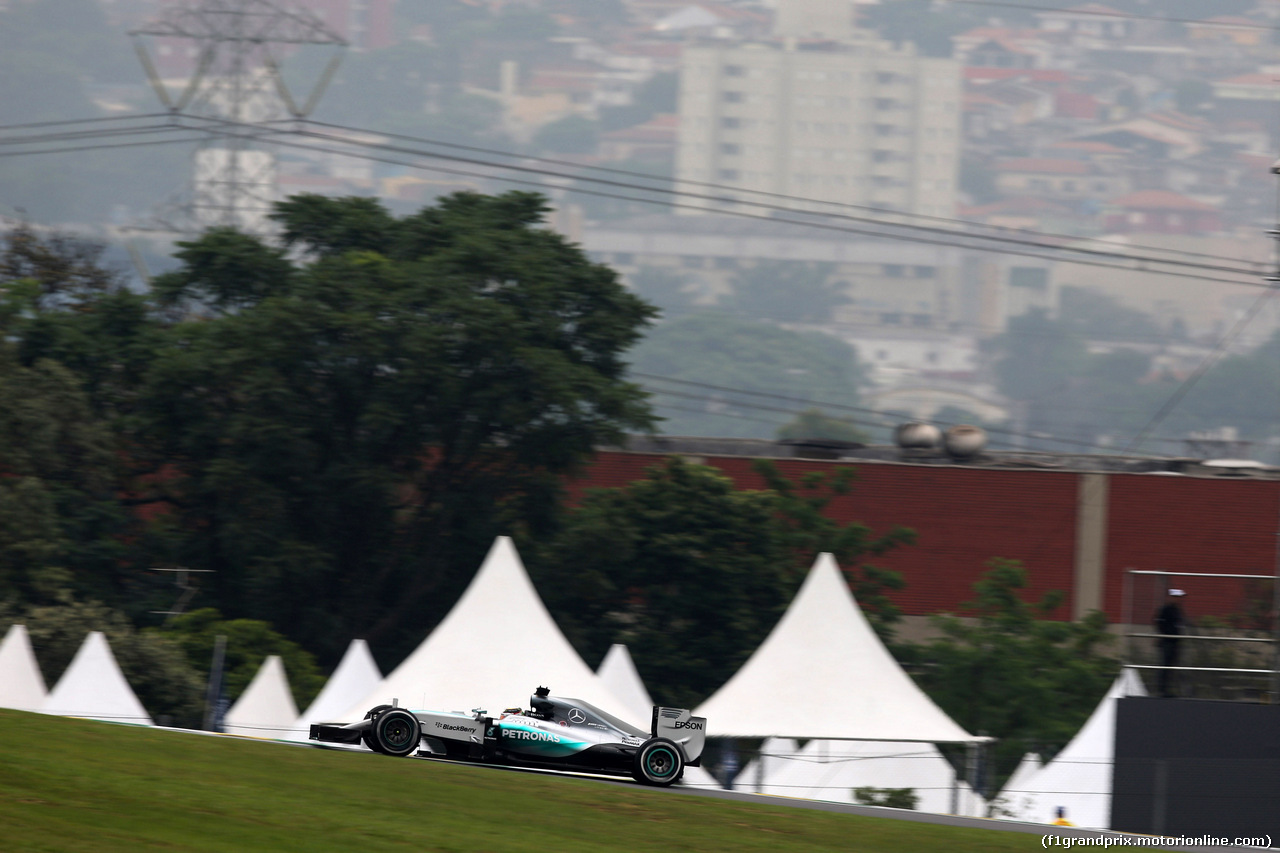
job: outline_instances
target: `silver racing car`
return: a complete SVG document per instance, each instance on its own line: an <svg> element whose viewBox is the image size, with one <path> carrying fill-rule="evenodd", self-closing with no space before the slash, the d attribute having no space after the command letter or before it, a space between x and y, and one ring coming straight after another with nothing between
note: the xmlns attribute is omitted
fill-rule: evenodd
<svg viewBox="0 0 1280 853"><path fill-rule="evenodd" d="M706 737L706 718L693 717L689 710L654 706L648 733L581 700L551 697L548 688L539 687L531 698L529 709L511 708L496 717L481 709L468 713L404 709L394 704L373 707L362 721L350 724L326 723L311 725L309 739L327 743L364 744L374 751L393 756L417 755L466 761L630 776L643 784L668 786L680 779L686 766L699 766Z"/></svg>

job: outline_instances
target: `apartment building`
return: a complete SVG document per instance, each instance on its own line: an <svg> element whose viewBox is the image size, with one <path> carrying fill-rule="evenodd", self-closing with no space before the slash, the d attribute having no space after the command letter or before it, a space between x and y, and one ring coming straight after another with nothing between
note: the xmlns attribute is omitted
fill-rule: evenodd
<svg viewBox="0 0 1280 853"><path fill-rule="evenodd" d="M926 215L952 216L956 206L962 85L960 65L953 60L917 56L912 45L897 47L865 31L852 30L845 40L805 40L789 37L770 42L689 46L683 57L680 94L680 134L676 165L677 179L715 183L736 189L786 194L829 203L861 205ZM712 208L722 202L694 199L691 204Z"/></svg>

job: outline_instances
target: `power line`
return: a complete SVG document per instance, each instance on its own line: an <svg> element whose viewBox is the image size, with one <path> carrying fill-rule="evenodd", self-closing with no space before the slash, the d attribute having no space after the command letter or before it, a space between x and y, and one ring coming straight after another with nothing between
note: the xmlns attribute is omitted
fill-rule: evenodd
<svg viewBox="0 0 1280 853"><path fill-rule="evenodd" d="M663 410L676 411L701 415L706 415L753 422L765 424L777 428L785 425L785 422L770 420L729 412L719 412L680 406L669 403L655 403L655 407Z"/></svg>
<svg viewBox="0 0 1280 853"><path fill-rule="evenodd" d="M200 141L200 137L190 137L186 138L136 141L126 143L104 144L93 144L60 148L52 151L42 152L0 151L0 158L24 156L34 153L62 153L85 152L114 149L181 144L187 144Z"/></svg>
<svg viewBox="0 0 1280 853"><path fill-rule="evenodd" d="M765 392L753 391L691 380L680 379L641 372L631 372L633 377L721 392L781 401L827 410L832 409L893 419L896 413L889 411ZM1110 449L1095 442L1059 437L1041 433L1028 433L996 427L983 427L987 433L1023 439L1028 438L1098 450ZM654 393L665 393L686 398L725 403L770 411L779 411L793 415L803 414L803 410L785 409L741 401L730 401L708 396L694 397L687 394L656 389L649 389ZM848 418L851 422L878 427L895 426L895 421L860 421L855 418ZM923 422L942 427L950 427L951 423L918 419Z"/></svg>
<svg viewBox="0 0 1280 853"><path fill-rule="evenodd" d="M983 224L960 218L915 213L873 206L822 200L788 194L737 187L731 185L680 178L653 175L631 170L577 163L567 160L529 155L498 149L449 142L405 134L375 131L306 118L304 123L354 133L371 134L439 147L505 157L627 177L750 195L783 201L792 201L846 210L858 210L901 218L943 223L966 227L990 230L995 237L1026 235L1071 242L1105 242L1105 239ZM1175 249L1136 245L1134 249L1218 260L1240 260L1234 257Z"/></svg>
<svg viewBox="0 0 1280 853"><path fill-rule="evenodd" d="M870 231L856 228L838 227L830 223L752 214L738 210L715 210L717 214L757 219L774 223L841 231L888 239L908 241L976 251L984 251L1109 268L1153 272L1214 281L1219 278L1152 268L1148 266L1194 269L1254 278L1263 272L1257 265L1251 268L1170 259L1111 249L1093 249L1019 238L1016 234L1040 235L1052 240L1098 242L1090 238L1078 238L1017 229L1004 229L992 234L975 233L953 229L890 221L846 214L798 210L780 205L602 179L513 164L508 164L338 136L295 128L282 130L268 129L263 125L174 113L177 117L204 122L202 129L211 131L210 124L253 130L256 138L262 133L294 135L326 142L539 175L547 177L677 197L744 205L778 213L787 213L868 224L879 229L898 229L932 235L926 238L883 230ZM318 147L282 142L291 147L335 153L447 174L547 188L543 183L431 166ZM565 191L625 201L691 209L709 213L703 206L618 195L574 187L556 187ZM1224 256L1145 247L1126 247L1211 260L1238 261ZM460 146L391 133L394 137L418 140L426 144L465 148L513 157L520 155L472 146ZM304 120L305 124L333 127L357 133L388 136L375 131ZM757 194L814 204L829 204L815 200L770 193ZM986 243L1028 247L1039 251L1031 252L994 248ZM592 168L653 180L652 176L621 170L603 170L601 166ZM736 188L698 182L678 181L699 185L736 192ZM972 225L963 220L916 216L924 219ZM1233 283L1256 287L1269 286L1250 281ZM842 205L848 208L878 211L884 209ZM226 137L243 138L240 133L221 132ZM982 243L951 242L977 239ZM570 165L565 161L548 161Z"/></svg>
<svg viewBox="0 0 1280 853"><path fill-rule="evenodd" d="M1104 252L1049 245L1040 246L1046 253L1000 248L998 244L1010 241L993 238L983 238L997 245L976 245L952 240L962 240L971 236L937 229L867 220L881 229L904 228L915 231L932 231L953 239L898 233L892 230L874 230L808 219L794 219L739 210L722 210L721 215L850 234L1033 258L1045 261L1058 261L1102 268L1162 274L1183 278L1269 289L1275 285L1258 283L1255 270L1214 266L1138 256L1119 252ZM549 187L538 181L432 165L366 153L352 154L350 150L294 141L290 136L316 138L333 143L384 150L422 157L450 160L455 158L414 150L338 138L306 131L291 131L273 136L273 142L284 147L357 157L374 162L380 162L444 174L534 187L545 191ZM574 187L558 187L566 192L706 212L703 206L675 201L666 201ZM1246 276L1249 280L1228 280L1201 272L1180 272L1183 267ZM475 164L499 169L514 168L498 164L467 160ZM236 130L217 131L220 136L236 136ZM665 190L666 195L684 196L697 195ZM657 192L652 187L632 187L640 191ZM852 218L822 214L807 214L829 218ZM566 177L557 173L548 173L550 177ZM786 211L803 215L801 211Z"/></svg>
<svg viewBox="0 0 1280 853"><path fill-rule="evenodd" d="M167 112L160 113L138 113L113 116L103 116L79 119L51 120L0 125L0 132L48 127L74 125L107 123L143 119L172 119L174 114Z"/></svg>
<svg viewBox="0 0 1280 853"><path fill-rule="evenodd" d="M710 195L660 187L650 187L615 180L577 176L534 167L500 163L357 139L348 139L327 134L297 129L288 132L300 136L399 154L408 154L470 165L487 167L568 180L578 180L612 188L653 193L661 195L747 206L775 213L819 216L826 220L852 222L884 228L901 229L912 233L908 236L885 231L867 231L799 220L757 216L775 222L822 227L873 236L985 251L987 247L945 241L959 239L970 239L1033 248L1049 252L1079 255L1096 260L1105 259L1203 270L1210 272L1252 276L1258 275L1260 270L1189 261L1177 261L1117 251L1067 246L1008 237L971 234L945 228L907 223L895 223L849 214L802 211L776 204ZM1062 259L1039 254L1029 254L1043 260ZM1004 253L1028 256L1027 252L1004 251ZM720 210L715 213L735 215L733 210ZM680 205L703 211L700 205ZM1085 263L1090 261L1072 258L1072 262ZM646 199L628 199L654 203ZM565 191L576 191L566 186Z"/></svg>
<svg viewBox="0 0 1280 853"><path fill-rule="evenodd" d="M988 225L957 218L911 213L872 206L826 201L800 196L734 187L729 185L686 179L675 179L628 170L584 164L552 158L539 157L491 148L453 143L405 134L391 133L308 119L288 120L251 124L173 112L76 120L61 122L39 122L0 126L0 132L37 127L100 122L113 122L159 117L231 124L258 129L274 124L296 125L300 123L360 134L366 134L415 142L426 145L467 151L647 180L692 186L814 205L883 214L897 218L945 223L969 229L978 228L993 232L989 234L965 232L963 236L987 240L1006 240L1022 242L1018 238L1023 235L1074 243L1084 242L1105 243L1105 239ZM1239 261L1234 257L1175 249L1131 244L1130 249L1212 260ZM570 180L595 180L579 175L541 172ZM674 192L664 187L626 186L644 191ZM523 168L490 161L473 161L498 168ZM859 218L876 224L896 226L905 223ZM820 211L798 211L792 208L782 208L788 212L833 215ZM451 159L435 152L416 152L422 156ZM363 143L338 136L337 141L347 144L379 144ZM1046 247L1043 243L1028 242L1036 247L1062 249L1056 244ZM1123 255L1109 248L1101 253L1108 255ZM1167 263L1167 259L1147 258L1150 262ZM739 198L719 199L740 204ZM1251 276L1262 271L1256 269L1248 271ZM292 128L272 132L295 132Z"/></svg>
<svg viewBox="0 0 1280 853"><path fill-rule="evenodd" d="M1216 22L1208 20L1171 17L1110 10L1040 6L1026 3L1006 2L1002 0L943 0L962 5L976 5L1042 12L1068 12L1072 14L1104 18L1117 19L1147 20L1168 23L1195 24L1209 27L1226 28L1272 30L1280 29L1271 25L1249 22Z"/></svg>
<svg viewBox="0 0 1280 853"><path fill-rule="evenodd" d="M6 138L0 138L0 148L8 148L34 145L51 146L80 141L95 141L122 137L164 134L185 134L181 141L210 138L208 132L180 126L160 125L135 127L119 128L108 131L84 131L41 134L37 136ZM48 147L43 150L31 151L4 151L11 156L19 156L25 154L61 153L65 149L61 147Z"/></svg>

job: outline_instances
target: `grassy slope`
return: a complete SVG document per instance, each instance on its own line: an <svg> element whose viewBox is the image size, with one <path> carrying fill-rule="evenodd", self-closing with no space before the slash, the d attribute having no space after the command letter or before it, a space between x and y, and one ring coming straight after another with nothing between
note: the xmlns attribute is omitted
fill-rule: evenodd
<svg viewBox="0 0 1280 853"><path fill-rule="evenodd" d="M189 851L483 851L578 850L607 851L939 851L1025 851L1039 846L1039 836L984 830L962 829L675 795L584 780L495 772L488 769L199 736L0 711L0 848L17 851L134 851L159 849Z"/></svg>

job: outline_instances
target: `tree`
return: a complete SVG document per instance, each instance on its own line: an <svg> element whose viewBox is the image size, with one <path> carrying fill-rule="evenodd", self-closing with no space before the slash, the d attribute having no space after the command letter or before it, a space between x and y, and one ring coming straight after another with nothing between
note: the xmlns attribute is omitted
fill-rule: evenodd
<svg viewBox="0 0 1280 853"><path fill-rule="evenodd" d="M392 656L409 650L452 604L496 533L544 528L555 511L560 476L602 444L651 423L641 389L625 380L624 354L654 311L622 286L611 269L588 262L579 249L540 225L547 206L540 196L516 192L497 197L460 193L412 216L397 218L370 200L298 196L277 206L284 250L223 230L180 245L181 269L155 280L156 299L165 310L200 309L165 330L144 390L141 436L171 474L151 489L170 506L170 523L178 535L169 559L189 567L210 569L212 603L229 616L264 620L332 660L351 636L362 636Z"/></svg>
<svg viewBox="0 0 1280 853"><path fill-rule="evenodd" d="M100 573L120 549L107 538L121 527L120 511L110 491L114 464L110 434L92 418L74 376L61 365L43 360L28 370L0 358L0 582L7 595L22 603L52 603L63 599L73 588L90 589L103 582Z"/></svg>
<svg viewBox="0 0 1280 853"><path fill-rule="evenodd" d="M863 443L869 443L870 437L853 422L842 418L826 415L820 408L810 408L800 413L797 417L777 430L778 439L823 439Z"/></svg>
<svg viewBox="0 0 1280 853"><path fill-rule="evenodd" d="M1124 305L1110 295L1084 287L1067 286L1060 289L1060 318L1064 326L1083 338L1132 342L1148 342L1160 340L1164 335L1158 324L1147 314Z"/></svg>
<svg viewBox="0 0 1280 853"><path fill-rule="evenodd" d="M199 727L202 718L203 692L199 670L191 668L181 650L169 639L146 632L138 632L123 613L90 601L29 608L18 620L26 626L46 681L50 686L59 679L90 632L96 630L104 633L123 674L139 700L156 722L184 727Z"/></svg>
<svg viewBox="0 0 1280 853"><path fill-rule="evenodd" d="M1000 392L1016 400L1039 400L1064 389L1079 372L1087 356L1087 350L1079 334L1039 309L1010 319L1008 331L996 339L999 354L995 368Z"/></svg>
<svg viewBox="0 0 1280 853"><path fill-rule="evenodd" d="M209 672L216 640L219 635L226 637L223 671L227 698L233 702L243 693L269 654L281 656L294 701L299 710L305 710L323 687L325 680L311 654L276 631L266 622L244 619L224 620L216 609L204 608L175 618L161 629L149 629L149 633L164 638L181 650L192 669L197 672Z"/></svg>
<svg viewBox="0 0 1280 853"><path fill-rule="evenodd" d="M941 637L923 646L899 647L923 688L938 705L968 731L997 737L994 756L1000 774L1008 775L1026 751L1038 751L1047 761L1076 733L1116 675L1118 661L1102 652L1110 641L1104 614L1095 610L1079 622L1057 621L1048 618L1064 604L1062 591L1047 592L1038 602L1024 602L1019 591L1026 587L1027 570L1016 560L993 559L974 589L977 597L962 608L963 619L947 615L933 617Z"/></svg>
<svg viewBox="0 0 1280 853"><path fill-rule="evenodd" d="M633 352L637 372L701 385L674 385L646 379L660 409L665 404L675 407L660 411L669 418L662 426L666 434L771 438L792 411L818 403L835 402L855 405L864 379L855 351L841 340L824 334L790 331L771 324L700 313L667 321L657 326ZM767 395L763 397L737 393L735 389Z"/></svg>
<svg viewBox="0 0 1280 853"><path fill-rule="evenodd" d="M766 319L784 322L823 322L831 320L832 310L850 301L841 283L830 281L834 265L826 263L788 261L762 261L734 276L732 296L721 300L721 308L754 319Z"/></svg>
<svg viewBox="0 0 1280 853"><path fill-rule="evenodd" d="M827 477L818 472L791 484L767 463L757 469L771 487L762 491L739 490L720 471L673 458L625 488L593 490L575 509L557 535L539 547L529 548L531 572L561 627L587 660L599 660L613 642L626 642L640 672L658 701L692 708L731 676L772 629L819 551L831 551L842 565L850 566L911 540L910 532L899 529L877 538L862 524L839 525L821 513L832 497L849 489L851 473ZM865 567L849 574L861 601L869 604L872 621L884 626L896 615L885 607L884 588L902 585L896 574Z"/></svg>

